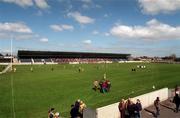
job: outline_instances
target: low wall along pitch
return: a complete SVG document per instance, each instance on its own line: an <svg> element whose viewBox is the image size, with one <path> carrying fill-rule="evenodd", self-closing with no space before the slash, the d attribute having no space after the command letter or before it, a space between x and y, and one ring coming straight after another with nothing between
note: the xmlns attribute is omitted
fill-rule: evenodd
<svg viewBox="0 0 180 118"><path fill-rule="evenodd" d="M163 101L168 99L168 88L165 88L155 91L145 94L132 98L132 100L135 104L136 102L136 100L139 99L141 101L143 109L144 108L145 108L149 106L153 105L154 101L157 98L155 97L159 97L161 101ZM96 109L96 117L91 117L91 118L115 118L120 118L120 115L118 107L119 103L120 102L116 103L106 106L99 108ZM89 116L85 118L90 118ZM88 112L87 110L86 112Z"/></svg>

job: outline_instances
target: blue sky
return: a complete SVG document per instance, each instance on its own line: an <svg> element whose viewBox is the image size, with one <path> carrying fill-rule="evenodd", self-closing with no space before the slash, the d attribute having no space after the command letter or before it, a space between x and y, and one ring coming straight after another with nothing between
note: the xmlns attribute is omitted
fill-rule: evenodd
<svg viewBox="0 0 180 118"><path fill-rule="evenodd" d="M0 53L10 53L10 39L13 39L13 52L17 54L17 50L29 50L62 51L105 52L112 53L129 53L135 56L167 56L173 54L180 56L180 0L106 0L0 0Z"/></svg>

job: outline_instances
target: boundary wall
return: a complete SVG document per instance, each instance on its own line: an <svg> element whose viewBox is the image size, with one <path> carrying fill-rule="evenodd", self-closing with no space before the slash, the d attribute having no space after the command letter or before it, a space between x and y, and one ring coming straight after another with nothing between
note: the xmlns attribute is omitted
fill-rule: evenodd
<svg viewBox="0 0 180 118"><path fill-rule="evenodd" d="M132 98L132 101L136 103L136 100L139 99L140 99L141 103L142 103L142 107L145 108L149 106L153 105L154 101L157 98L155 97L159 97L161 101L164 101L168 99L169 92L168 88L165 88L158 90L148 93ZM119 103L120 102L116 103L102 107L98 108L94 111L96 113L92 113L92 109L91 112L90 110L91 114L96 114L96 116L92 115L91 117L87 109L85 113L84 112L84 117L87 118L120 118L120 114L118 108ZM87 114L89 115L86 115Z"/></svg>

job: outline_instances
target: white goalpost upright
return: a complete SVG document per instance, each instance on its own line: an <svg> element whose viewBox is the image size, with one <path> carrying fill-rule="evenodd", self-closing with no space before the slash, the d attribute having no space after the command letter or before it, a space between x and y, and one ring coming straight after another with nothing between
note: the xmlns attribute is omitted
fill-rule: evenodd
<svg viewBox="0 0 180 118"><path fill-rule="evenodd" d="M12 102L12 107L13 115L12 113L13 117L14 118L16 118L15 110L15 106L14 95L14 87L13 76L11 72L11 88ZM13 67L12 69L13 63L13 51L12 53L13 49L13 36L11 36L11 58L10 67L11 65L10 69L12 71Z"/></svg>
<svg viewBox="0 0 180 118"><path fill-rule="evenodd" d="M11 63L10 61L11 69L12 72L12 67L13 59L12 50L13 46L12 48L13 44L12 45L13 41L13 36L11 36Z"/></svg>

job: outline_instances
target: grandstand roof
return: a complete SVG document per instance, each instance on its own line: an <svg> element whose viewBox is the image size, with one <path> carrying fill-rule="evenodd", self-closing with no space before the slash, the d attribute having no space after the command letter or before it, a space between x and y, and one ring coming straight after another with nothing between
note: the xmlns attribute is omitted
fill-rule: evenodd
<svg viewBox="0 0 180 118"><path fill-rule="evenodd" d="M19 50L18 53L18 58L24 59L29 58L103 58L118 59L126 59L131 55L129 54L125 54L109 53L100 53L84 52L66 52L50 51L31 51L23 50Z"/></svg>

